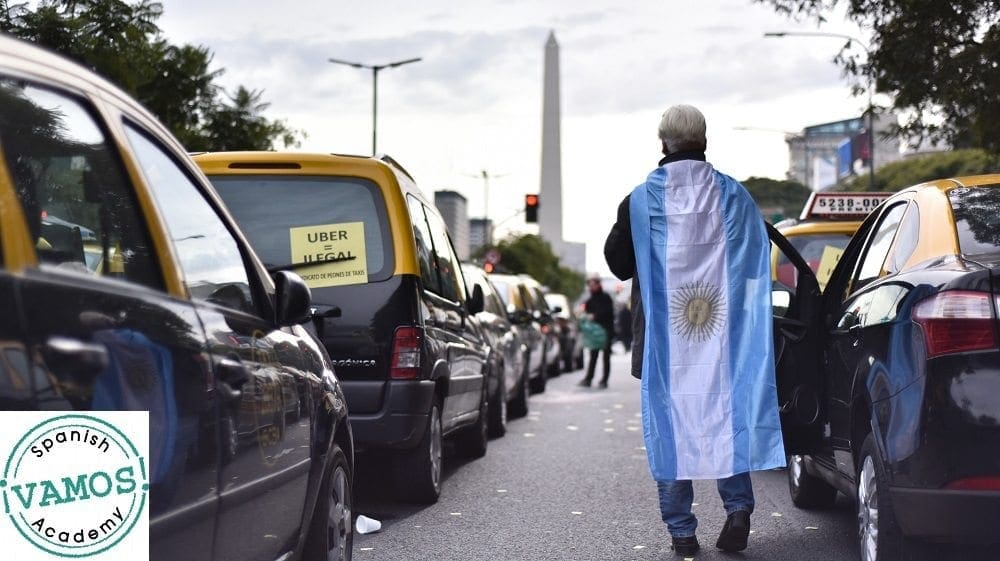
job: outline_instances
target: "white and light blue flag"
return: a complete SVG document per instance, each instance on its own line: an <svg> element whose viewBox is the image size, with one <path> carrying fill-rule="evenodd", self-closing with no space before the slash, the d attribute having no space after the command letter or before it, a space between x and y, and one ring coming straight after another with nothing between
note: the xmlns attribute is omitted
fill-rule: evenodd
<svg viewBox="0 0 1000 561"><path fill-rule="evenodd" d="M630 195L630 213L638 276L646 322L642 372L642 412L645 442L653 478L658 481L721 478L744 472L785 466L775 384L771 301L770 244L758 209L742 185L700 160L684 160L665 164L651 173Z"/></svg>

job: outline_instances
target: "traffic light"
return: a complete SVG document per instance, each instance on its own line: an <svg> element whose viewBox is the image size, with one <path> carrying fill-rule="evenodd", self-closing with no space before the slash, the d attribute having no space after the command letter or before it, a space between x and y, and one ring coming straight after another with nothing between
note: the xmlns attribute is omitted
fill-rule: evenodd
<svg viewBox="0 0 1000 561"><path fill-rule="evenodd" d="M530 223L538 223L538 216L539 196L536 194L525 194L525 222Z"/></svg>

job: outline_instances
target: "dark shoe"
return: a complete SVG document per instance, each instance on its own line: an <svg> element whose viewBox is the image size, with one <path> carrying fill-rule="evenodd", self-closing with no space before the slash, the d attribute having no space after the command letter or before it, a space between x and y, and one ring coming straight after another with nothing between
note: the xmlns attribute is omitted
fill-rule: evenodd
<svg viewBox="0 0 1000 561"><path fill-rule="evenodd" d="M731 552L741 551L746 549L750 528L750 512L743 510L739 510L728 515L727 519L716 543L716 547L724 551Z"/></svg>
<svg viewBox="0 0 1000 561"><path fill-rule="evenodd" d="M608 383L606 381L602 381L598 383L598 388L602 389L606 389L608 387Z"/></svg>
<svg viewBox="0 0 1000 561"><path fill-rule="evenodd" d="M676 555L688 557L695 555L699 550L701 548L695 535L688 537L672 537L672 548Z"/></svg>
<svg viewBox="0 0 1000 561"><path fill-rule="evenodd" d="M577 385L580 387L590 387L591 383L591 379L582 379Z"/></svg>

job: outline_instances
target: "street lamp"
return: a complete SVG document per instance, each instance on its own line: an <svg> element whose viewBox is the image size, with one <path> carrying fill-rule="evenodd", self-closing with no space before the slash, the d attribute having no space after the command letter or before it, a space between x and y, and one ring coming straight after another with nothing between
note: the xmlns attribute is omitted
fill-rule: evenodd
<svg viewBox="0 0 1000 561"><path fill-rule="evenodd" d="M874 116L874 109L872 101L873 86L870 72L866 72L866 88L868 100L867 106L868 126L869 177L869 191L875 191L875 150L874 139L875 135ZM867 44L855 37L845 34L825 32L795 31L782 31L778 32L765 32L763 37L778 38L794 36L833 37L847 40L847 47L853 42L862 48L866 54L866 60L870 63L872 55L871 51Z"/></svg>
<svg viewBox="0 0 1000 561"><path fill-rule="evenodd" d="M421 61L422 57L417 57L379 65L370 65L332 58L328 58L328 62L350 66L355 68L368 69L372 69L373 85L373 98L372 111L373 115L372 132L372 155L376 155L377 121L377 86L378 72L387 68L393 68L415 62Z"/></svg>

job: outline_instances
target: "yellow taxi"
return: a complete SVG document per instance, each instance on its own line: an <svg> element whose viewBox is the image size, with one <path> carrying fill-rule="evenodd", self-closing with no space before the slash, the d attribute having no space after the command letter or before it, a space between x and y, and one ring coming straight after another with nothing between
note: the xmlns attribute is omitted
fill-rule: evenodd
<svg viewBox="0 0 1000 561"><path fill-rule="evenodd" d="M821 289L824 287L843 250L866 216L892 193L842 192L831 193L812 193L798 219L785 220L775 224L775 228L791 243L816 275ZM788 287L795 287L797 283L797 272L792 263L781 253L775 249L772 253L772 279Z"/></svg>
<svg viewBox="0 0 1000 561"><path fill-rule="evenodd" d="M353 540L351 515L354 447L343 394L327 353L302 324L312 321L310 292L304 280L290 270L268 273L205 178L176 139L140 104L85 68L28 43L0 35L0 411L55 411L79 419L92 419L91 411L148 411L148 450L135 491L99 494L66 487L67 501L86 500L88 512L126 512L120 523L54 540L54 526L17 527L27 543L56 556L82 557L106 551L113 558L141 557L156 560L284 559L350 559ZM5 496L10 518L55 520L53 512ZM148 518L148 544L128 544L120 539ZM80 465L47 465L48 473L79 474ZM82 444L66 451L75 458L86 454ZM1 486L18 486L15 472Z"/></svg>

